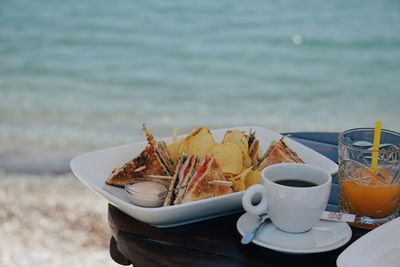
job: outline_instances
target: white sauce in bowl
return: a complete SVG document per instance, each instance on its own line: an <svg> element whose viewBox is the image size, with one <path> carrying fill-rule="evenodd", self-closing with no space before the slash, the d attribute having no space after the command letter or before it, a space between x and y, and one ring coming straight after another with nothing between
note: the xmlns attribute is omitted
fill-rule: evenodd
<svg viewBox="0 0 400 267"><path fill-rule="evenodd" d="M127 195L131 203L139 206L148 207L160 207L163 203L165 198L165 194L159 194L167 191L167 188L163 185L159 183L155 182L147 181L140 182L133 184L127 185L126 188Z"/></svg>

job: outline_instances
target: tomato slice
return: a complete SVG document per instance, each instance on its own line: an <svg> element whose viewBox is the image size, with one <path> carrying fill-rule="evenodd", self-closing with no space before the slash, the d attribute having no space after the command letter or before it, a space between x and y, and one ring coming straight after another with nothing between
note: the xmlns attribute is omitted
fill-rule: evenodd
<svg viewBox="0 0 400 267"><path fill-rule="evenodd" d="M205 172L208 164L211 159L212 158L206 155L204 160L203 164L196 167L196 172L199 174L201 174Z"/></svg>
<svg viewBox="0 0 400 267"><path fill-rule="evenodd" d="M204 165L197 166L196 171L198 174L199 174L203 173L206 169L206 165L202 164Z"/></svg>

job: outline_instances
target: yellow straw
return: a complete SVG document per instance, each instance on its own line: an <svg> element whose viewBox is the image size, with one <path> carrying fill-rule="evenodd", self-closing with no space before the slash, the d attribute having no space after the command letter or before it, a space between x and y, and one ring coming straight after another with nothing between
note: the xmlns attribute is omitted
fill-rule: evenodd
<svg viewBox="0 0 400 267"><path fill-rule="evenodd" d="M373 145L372 157L371 166L371 171L372 173L376 173L378 165L378 157L380 144L381 134L382 122L381 120L377 120L375 124L374 134Z"/></svg>

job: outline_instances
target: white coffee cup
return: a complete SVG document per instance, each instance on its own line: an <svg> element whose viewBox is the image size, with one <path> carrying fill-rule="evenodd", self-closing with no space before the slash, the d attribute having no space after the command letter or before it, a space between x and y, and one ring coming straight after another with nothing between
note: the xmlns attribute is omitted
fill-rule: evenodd
<svg viewBox="0 0 400 267"><path fill-rule="evenodd" d="M326 170L306 164L290 163L282 163L269 166L261 171L262 180L262 184L253 185L245 191L242 200L243 207L249 214L259 215L263 213L268 213L273 224L281 230L292 233L299 233L308 231L319 221L326 207L330 192L332 177ZM299 180L313 183L315 186L303 187L288 186L276 183L285 180ZM252 201L258 194L262 199L257 205L253 205Z"/></svg>

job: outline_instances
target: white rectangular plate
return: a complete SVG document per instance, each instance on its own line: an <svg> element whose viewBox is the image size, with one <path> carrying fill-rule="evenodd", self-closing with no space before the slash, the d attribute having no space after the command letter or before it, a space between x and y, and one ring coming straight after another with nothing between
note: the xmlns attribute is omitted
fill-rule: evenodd
<svg viewBox="0 0 400 267"><path fill-rule="evenodd" d="M226 195L173 206L153 208L148 208L137 206L128 202L124 189L106 185L104 182L109 176L114 168L118 167L135 157L145 148L147 142L140 142L100 150L81 155L73 159L70 163L71 169L78 179L89 188L98 193L118 208L134 218L143 222L151 224L158 227L171 227L181 225L234 213L242 210L241 199L244 192L239 192ZM338 168L337 164L320 154L289 138L284 138L287 145L297 153L306 163L320 167L332 174L336 174ZM281 135L265 128L250 126L244 127L236 127L228 129L238 129L247 132L251 129L256 130L256 136L259 140L262 151L267 148L273 140L279 140ZM225 133L228 128L211 131L217 143L221 142ZM167 142L171 142L171 138L159 138ZM186 137L183 135L178 138Z"/></svg>
<svg viewBox="0 0 400 267"><path fill-rule="evenodd" d="M342 252L337 259L337 267L396 267L400 266L400 222L400 218L397 218L374 229L357 240Z"/></svg>

